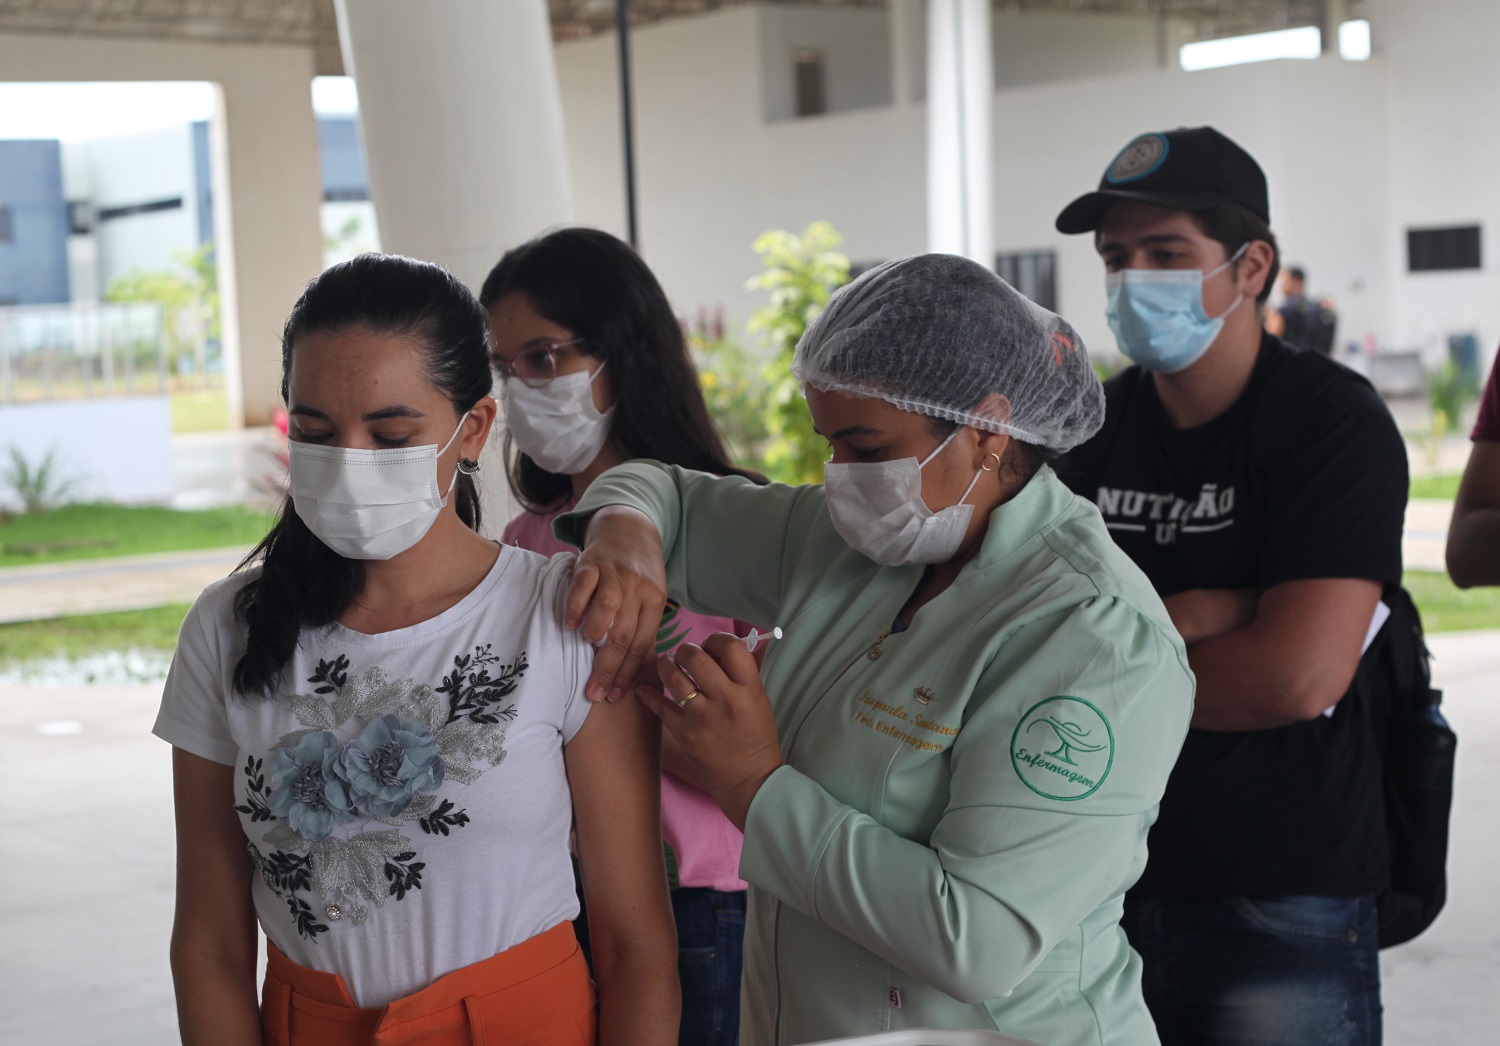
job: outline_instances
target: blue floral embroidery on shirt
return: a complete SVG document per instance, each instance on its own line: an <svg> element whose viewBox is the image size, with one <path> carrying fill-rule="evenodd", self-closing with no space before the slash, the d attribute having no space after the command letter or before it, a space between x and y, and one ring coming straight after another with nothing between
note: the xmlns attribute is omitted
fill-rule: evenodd
<svg viewBox="0 0 1500 1046"><path fill-rule="evenodd" d="M267 887L285 902L299 936L312 940L329 929L300 894L313 891L330 899L327 915L361 925L391 897L399 901L421 888L425 864L402 827L416 820L425 836L446 836L470 823L468 813L434 794L447 781L468 784L504 760L505 725L518 715L514 696L529 665L523 652L507 665L486 644L453 659L454 668L436 688L408 679L391 681L377 665L351 680L347 655L320 661L309 679L314 691L283 698L303 728L280 737L272 751L267 782L262 760L251 755L244 766L245 802L234 808L253 822L277 821L262 837L267 853L251 842L249 852ZM334 829L362 819L368 826L343 838ZM353 720L359 733L342 743L335 732Z"/></svg>
<svg viewBox="0 0 1500 1046"><path fill-rule="evenodd" d="M419 723L392 715L385 715L370 723L359 737L345 745L335 763L335 769L347 784L352 803L363 813L385 817L396 816L406 809L418 793L433 792L443 784L444 764L434 735Z"/></svg>
<svg viewBox="0 0 1500 1046"><path fill-rule="evenodd" d="M272 815L286 822L301 836L312 841L328 838L336 824L352 821L357 816L340 765L343 749L335 735L328 731L320 731L301 738L295 746L278 749L273 756L271 766L271 790L267 798L267 805Z"/></svg>

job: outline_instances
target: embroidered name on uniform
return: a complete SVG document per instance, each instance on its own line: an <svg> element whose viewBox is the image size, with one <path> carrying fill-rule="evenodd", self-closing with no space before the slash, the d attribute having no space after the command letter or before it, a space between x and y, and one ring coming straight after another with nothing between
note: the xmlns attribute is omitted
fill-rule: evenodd
<svg viewBox="0 0 1500 1046"><path fill-rule="evenodd" d="M1114 748L1112 729L1106 717L1093 703L1081 698L1060 695L1038 702L1023 715L1011 738L1011 755L1014 768L1023 783L1039 795L1061 801L1076 801L1094 793L1104 782L1112 767Z"/></svg>
<svg viewBox="0 0 1500 1046"><path fill-rule="evenodd" d="M872 696L869 691L864 691L854 699L853 720L860 725L901 742L920 752L936 753L945 750L960 730L956 727L952 727L927 719L919 712L910 712L904 704L893 706ZM920 731L936 735L941 740L934 740L913 732Z"/></svg>

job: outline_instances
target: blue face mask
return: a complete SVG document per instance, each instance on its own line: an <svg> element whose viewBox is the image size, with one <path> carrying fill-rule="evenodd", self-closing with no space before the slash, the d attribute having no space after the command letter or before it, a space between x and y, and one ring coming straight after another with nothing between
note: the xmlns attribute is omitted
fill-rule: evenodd
<svg viewBox="0 0 1500 1046"><path fill-rule="evenodd" d="M1161 270L1127 269L1105 275L1108 296L1107 319L1123 354L1148 371L1170 374L1186 369L1203 356L1220 332L1227 316L1245 300L1242 293L1220 317L1209 317L1204 310L1202 294L1203 283L1232 265L1249 247L1248 242L1224 263L1206 273L1196 270Z"/></svg>

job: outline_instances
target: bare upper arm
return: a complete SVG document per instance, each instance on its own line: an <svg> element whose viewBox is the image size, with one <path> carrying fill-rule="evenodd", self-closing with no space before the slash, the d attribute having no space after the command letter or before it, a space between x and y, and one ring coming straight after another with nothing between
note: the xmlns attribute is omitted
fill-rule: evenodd
<svg viewBox="0 0 1500 1046"><path fill-rule="evenodd" d="M564 756L573 802L580 869L589 912L590 931L616 929L630 934L669 930L672 923L661 844L660 803L660 723L654 715L632 696L618 702L593 705L585 722L565 748Z"/></svg>
<svg viewBox="0 0 1500 1046"><path fill-rule="evenodd" d="M247 853L247 840L234 808L235 768L211 761L173 747L173 769L177 859L176 910L173 935L173 952L192 951L243 961L247 953L253 970L257 943L251 888L253 869Z"/></svg>
<svg viewBox="0 0 1500 1046"><path fill-rule="evenodd" d="M1285 678L1285 690L1292 714L1311 720L1339 701L1351 685L1383 585L1370 579L1324 578L1284 582L1269 588L1260 595L1253 629L1262 637L1267 651L1272 652Z"/></svg>
<svg viewBox="0 0 1500 1046"><path fill-rule="evenodd" d="M1473 444L1457 493L1448 532L1446 557L1449 573L1462 588L1490 582L1500 570L1500 566L1493 565L1500 555L1493 540L1493 523L1476 526L1474 521L1480 512L1500 510L1500 441L1477 440Z"/></svg>

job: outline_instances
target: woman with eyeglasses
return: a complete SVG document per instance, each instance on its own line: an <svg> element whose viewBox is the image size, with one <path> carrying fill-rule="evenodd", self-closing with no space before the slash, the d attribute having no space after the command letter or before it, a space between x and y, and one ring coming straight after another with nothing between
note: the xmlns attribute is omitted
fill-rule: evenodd
<svg viewBox="0 0 1500 1046"><path fill-rule="evenodd" d="M290 494L275 526L236 573L206 589L185 619L154 732L172 744L177 831L177 895L171 954L182 1040L190 1046L454 1046L484 1041L495 1046L667 1046L676 1041L677 1000L671 915L660 861L658 723L631 702L590 707L582 692L593 650L561 622L572 557L543 558L481 537L476 462L496 413L484 312L468 289L435 264L369 253L329 269L309 284L284 325L282 393L289 411ZM594 927L592 979L570 924L580 906L570 874L569 831L574 831ZM264 989L256 999L257 920L269 941Z"/></svg>
<svg viewBox="0 0 1500 1046"><path fill-rule="evenodd" d="M731 465L705 404L680 325L655 275L627 244L599 230L565 227L507 252L485 280L479 299L489 313L494 365L502 380L510 486L525 508L504 530L503 541L548 555L571 549L552 536L551 520L572 508L598 475L628 459L649 458L720 476L749 474ZM743 838L697 783L695 774L669 741L664 741L662 789L663 834L675 863L672 900L679 938L678 966L683 998L679 1041L685 1046L716 1046L737 1043L739 990L746 887L737 872ZM712 633L745 630L729 619L695 614L670 603L656 631L656 649L665 653L683 642L701 643ZM630 636L623 631L610 640L624 643Z"/></svg>

